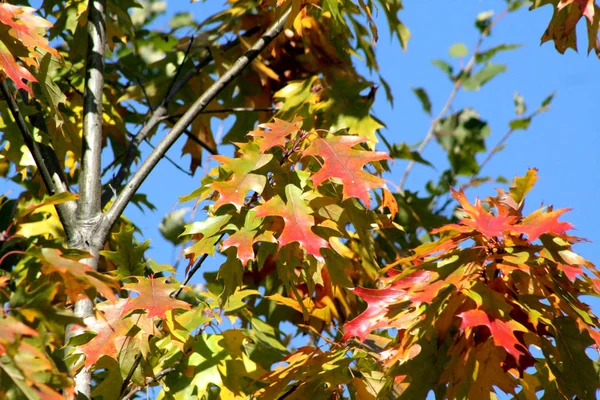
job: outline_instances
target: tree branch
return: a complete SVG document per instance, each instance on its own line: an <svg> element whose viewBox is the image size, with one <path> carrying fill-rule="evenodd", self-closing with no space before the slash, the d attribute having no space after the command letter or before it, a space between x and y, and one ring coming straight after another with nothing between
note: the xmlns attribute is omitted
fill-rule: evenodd
<svg viewBox="0 0 600 400"><path fill-rule="evenodd" d="M143 163L119 195L106 214L97 233L102 238L106 237L112 226L118 219L130 200L153 169L163 157L169 149L184 132L187 127L208 105L224 89L258 56L260 52L268 46L283 30L286 21L291 12L291 8L286 11L248 51L234 63L231 68L203 93L166 135L156 148Z"/></svg>
<svg viewBox="0 0 600 400"><path fill-rule="evenodd" d="M80 190L80 198L78 204L77 216L80 221L97 218L101 211L101 162L102 140L102 120L103 116L102 103L104 80L104 59L106 40L106 0L90 0L88 6L88 17L87 30L88 38L86 62L86 70L84 96L83 140L81 173L79 182Z"/></svg>
<svg viewBox="0 0 600 400"><path fill-rule="evenodd" d="M104 60L106 41L106 0L89 0L88 6L86 71L83 106L83 132L81 169L79 183L80 195L76 212L76 231L68 238L70 247L91 252L91 257L80 261L97 271L99 258L98 251L104 241L95 236L94 230L100 225L101 217L101 165L103 112L102 107L102 100L104 81ZM89 368L84 368L75 375L75 391L78 397L91 398L92 377ZM74 315L82 319L92 315L94 303L90 298L76 300L74 308ZM69 338L67 333L67 342Z"/></svg>
<svg viewBox="0 0 600 400"><path fill-rule="evenodd" d="M485 39L489 34L493 26L509 12L505 10L482 32L474 49L473 54L461 72L456 80L452 90L445 104L439 114L432 121L425 137L416 151L421 154L430 141L434 139L435 135L435 127L446 114L450 108L458 92L462 86L464 79L469 76L472 70L475 65L476 57ZM398 191L402 192L408 176L416 162L411 160L405 170L398 186Z"/></svg>
<svg viewBox="0 0 600 400"><path fill-rule="evenodd" d="M130 173L134 161L138 153L138 149L140 145L153 129L154 130L163 120L168 118L167 114L169 104L181 89L206 66L213 60L213 55L210 53L196 64L195 68L191 69L177 81L187 57L185 57L180 65L168 89L164 98L159 105L152 110L152 115L146 120L141 128L127 147L126 154L119 170L102 195L102 206L106 205L112 197L114 191L119 191L123 183ZM238 38L220 47L220 51L226 51L238 45L241 42ZM250 36L259 31L260 27L257 26L245 32L243 36ZM186 52L186 56L191 46L191 42ZM148 103L149 108L152 109L152 105Z"/></svg>
<svg viewBox="0 0 600 400"><path fill-rule="evenodd" d="M69 191L64 179L63 172L58 164L51 161L57 157L50 147L37 142L34 138L25 121L16 100L13 98L5 79L0 84L0 89L7 102L8 107L22 135L26 145L33 157L48 193L53 195ZM56 206L57 212L66 234L69 236L72 232L76 204L73 202L66 202ZM54 153L54 157L49 156Z"/></svg>

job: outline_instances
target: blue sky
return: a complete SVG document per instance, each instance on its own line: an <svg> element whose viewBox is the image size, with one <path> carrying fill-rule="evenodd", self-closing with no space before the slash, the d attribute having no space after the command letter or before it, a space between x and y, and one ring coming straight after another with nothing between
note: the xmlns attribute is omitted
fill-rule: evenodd
<svg viewBox="0 0 600 400"><path fill-rule="evenodd" d="M522 48L498 55L494 62L507 64L508 71L494 79L478 92L462 92L456 97L454 111L466 106L475 108L492 127L492 135L489 141L490 148L503 136L514 114L513 95L517 90L525 99L531 111L550 93L557 92L551 110L535 119L528 131L517 131L510 139L504 151L496 155L483 171L483 175L512 177L524 174L529 167L539 168L539 181L528 199L527 208L530 212L543 204L552 204L557 208L568 207L574 209L562 217L575 225L575 234L593 241L598 240L596 210L596 201L600 196L598 181L600 140L594 117L596 112L594 95L600 92L600 82L594 78L600 64L595 57L569 50L564 56L557 53L552 43L538 44L553 11L550 6L531 12L525 8L504 18L494 29L484 48L502 43L523 44ZM384 133L389 140L416 144L425 137L430 121L410 87L424 87L429 93L435 115L440 111L452 89L451 83L430 61L439 58L458 64L459 60L449 58L448 50L453 43L462 42L472 51L479 34L473 24L476 14L494 9L497 13L504 9L504 1L454 1L406 2L400 17L413 33L406 52L401 51L397 41L391 41L385 30L385 24L380 21L380 37L377 47L382 74L391 85L395 98L395 105L392 109L380 90L375 105L375 115L388 125ZM149 255L160 262L173 262L175 253L170 245L162 239L157 227L164 213L178 207L178 197L198 187L204 166L190 179L164 160L140 189L157 205L158 211L142 214L134 207L128 207L127 215L137 223L145 237L152 240ZM445 168L445 156L434 142L424 151L424 157L436 165L437 170L417 164L409 178L407 188L412 190L421 189L426 181L434 177ZM224 2L213 0L205 3L169 2L169 15L182 10L192 12L198 19L222 9ZM576 250L593 262L600 254L595 243L577 245ZM495 183L467 191L470 199L494 194ZM182 138L168 154L184 166L188 165L188 156L181 157ZM396 161L390 180L396 185L407 163ZM218 268L218 263L209 258L202 269L211 270ZM578 28L579 38L586 38L584 21ZM580 40L579 48L586 49L588 44ZM167 18L157 22L167 28Z"/></svg>

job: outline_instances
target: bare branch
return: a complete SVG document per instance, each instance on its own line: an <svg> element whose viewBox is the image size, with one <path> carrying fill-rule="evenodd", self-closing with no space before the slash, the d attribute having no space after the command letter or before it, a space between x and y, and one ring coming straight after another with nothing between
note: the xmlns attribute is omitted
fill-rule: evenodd
<svg viewBox="0 0 600 400"><path fill-rule="evenodd" d="M505 144L512 135L517 129L510 127L496 145L490 151L486 157L479 165L478 171L474 174L472 176L469 181L461 186L461 189L465 189L475 184L478 178L485 166L489 163L493 156L499 152L504 148ZM540 110L539 109L528 115L525 119L533 120L536 116L540 114Z"/></svg>
<svg viewBox="0 0 600 400"><path fill-rule="evenodd" d="M230 113L253 112L276 112L280 110L275 107L234 107L232 108L223 108L212 110L204 110L199 113L202 114L209 114ZM174 115L169 115L162 118L163 120L168 119L178 118L184 115L182 114L172 114Z"/></svg>
<svg viewBox="0 0 600 400"><path fill-rule="evenodd" d="M176 161L175 161L166 155L165 154L165 159L168 161L177 169L188 176L193 176L190 172L177 164ZM147 139L145 139L145 142L153 149L155 149L155 146Z"/></svg>
<svg viewBox="0 0 600 400"><path fill-rule="evenodd" d="M120 216L132 197L153 169L196 117L209 105L211 101L235 79L260 53L264 49L283 31L285 23L292 9L288 9L246 53L235 62L231 68L203 93L166 135L156 148L143 163L109 209L106 214L97 233L103 238L107 235L110 229Z"/></svg>
<svg viewBox="0 0 600 400"><path fill-rule="evenodd" d="M196 64L195 68L191 69L177 81L177 79L180 75L186 59L184 58L177 71L166 93L165 97L157 107L153 108L150 102L148 105L153 112L151 116L145 122L134 138L129 144L123 161L119 170L102 195L102 206L106 205L111 199L114 190L118 191L129 174L134 161L137 156L139 146L144 140L164 119L168 119L167 113L169 104L181 89L206 66L213 60L213 55L210 53ZM226 51L238 45L240 41L238 38L220 47L220 51ZM261 28L257 26L245 32L243 36L250 36L256 33ZM191 47L191 42L186 51L186 57Z"/></svg>
<svg viewBox="0 0 600 400"><path fill-rule="evenodd" d="M2 93L6 100L12 115L22 135L26 145L33 157L48 192L51 195L57 194L69 191L64 179L63 172L57 162L51 162L57 158L50 147L37 142L34 138L25 121L18 105L13 97L5 80L2 80L0 87ZM69 202L57 205L56 209L66 234L69 236L72 232L75 208L76 206L74 202Z"/></svg>
<svg viewBox="0 0 600 400"><path fill-rule="evenodd" d="M445 104L439 114L432 121L424 139L418 147L417 152L421 154L430 141L434 139L435 135L435 128L442 118L443 119L450 108L458 92L462 86L464 78L468 77L475 65L476 57L485 39L489 34L492 27L507 14L508 10L505 10L482 32L474 49L473 54L462 71L460 75L456 80L452 90ZM402 192L408 176L416 162L411 160L405 170L398 186L398 191Z"/></svg>

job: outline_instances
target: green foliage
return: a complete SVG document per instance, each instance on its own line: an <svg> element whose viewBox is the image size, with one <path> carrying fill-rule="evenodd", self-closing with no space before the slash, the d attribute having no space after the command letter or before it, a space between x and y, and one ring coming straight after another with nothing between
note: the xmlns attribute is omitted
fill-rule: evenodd
<svg viewBox="0 0 600 400"><path fill-rule="evenodd" d="M52 399L87 396L106 399L132 398L149 387L158 387L158 399L393 398L487 398L499 392L530 400L542 389L548 398L593 398L600 387L597 362L589 354L600 345L600 322L580 296L600 294L600 271L573 251L572 225L558 219L568 210L548 207L523 215L524 200L538 178L533 168L496 196L470 204L465 189L502 178L481 177L482 169L515 131L524 130L551 105L552 94L530 113L522 95L514 94L515 113L502 140L492 148L488 140L492 126L473 108L454 109L453 102L460 90L481 91L507 69L496 57L520 45L501 43L488 48L486 40L500 19L521 7L524 1L507 1L507 10L495 18L491 10L476 16L474 32L480 37L473 49L459 42L449 49L450 59L432 61L453 85L447 100L432 99L424 85L411 89L432 122L424 139L415 145L385 137L372 109L380 85L391 103L393 91L380 73L375 46L383 26L405 52L411 34L401 20L401 0L240 0L226 2L221 12L203 17L180 12L161 25L168 3L155 0L106 1L106 50L101 114L90 105L90 88L96 83L87 52L99 14L83 0L45 0L38 9L0 3L0 69L2 76L0 175L23 187L21 193L0 197L0 395L7 398ZM146 256L150 242L117 208L123 202L154 211L153 203L137 189L180 134L187 136L180 151L192 160L186 169L168 157L183 173L194 174L209 154L217 164L202 177L200 187L182 198L202 217L187 224L187 209L171 210L158 229L189 260L180 283L175 266L158 264ZM575 25L586 17L591 49L596 49L599 13L593 1L533 1L532 9L551 3L555 13L541 41L553 40L560 53L575 46ZM448 157L437 177L414 192L403 187L415 162L433 168L442 163L424 159L421 152L432 142ZM206 272L204 284L189 284L207 257L218 254L224 259L217 272ZM391 159L408 161L398 191L390 192ZM160 143L149 158L141 157L138 146L151 139ZM101 194L90 199L89 175L104 183ZM213 132L215 121L233 121L222 135ZM102 122L91 129L85 119L97 114ZM246 68L234 69L255 55ZM232 157L222 155L230 144Z"/></svg>

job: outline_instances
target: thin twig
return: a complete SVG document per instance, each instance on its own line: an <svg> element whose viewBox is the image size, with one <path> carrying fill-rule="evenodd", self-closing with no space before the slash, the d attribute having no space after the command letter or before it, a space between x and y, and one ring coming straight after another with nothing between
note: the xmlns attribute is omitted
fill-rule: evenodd
<svg viewBox="0 0 600 400"><path fill-rule="evenodd" d="M167 155L165 155L165 159L171 163L174 167L188 176L193 176L189 171L180 166L172 159ZM155 149L155 147L146 137L145 142L153 149Z"/></svg>
<svg viewBox="0 0 600 400"><path fill-rule="evenodd" d="M210 103L223 90L240 74L283 30L292 8L288 8L283 14L248 51L235 62L232 67L208 88L196 101L166 135L144 162L125 186L106 214L98 231L100 237L105 238L113 225L118 219L132 197L153 169L192 122Z"/></svg>
<svg viewBox="0 0 600 400"><path fill-rule="evenodd" d="M181 79L177 80L184 65L184 61L180 64L175 76L164 98L158 106L154 108L152 114L144 123L132 141L128 145L125 157L121 165L119 170L103 193L102 198L102 206L106 205L113 196L113 189L118 191L129 174L134 161L138 153L138 148L142 142L160 123L167 115L169 104L181 89L206 66L213 60L213 55L209 52L194 68L189 70ZM240 43L240 39L236 38L218 49L224 52L236 46ZM242 36L247 37L253 35L261 29L258 25L245 32ZM152 109L150 102L148 106Z"/></svg>
<svg viewBox="0 0 600 400"><path fill-rule="evenodd" d="M499 141L492 149L485 158L480 164L477 173L473 174L470 180L466 183L461 186L461 189L465 189L473 185L477 179L484 167L488 164L495 154L501 151L505 144L511 136L517 129L509 128L507 131ZM539 114L539 109L524 118L531 120Z"/></svg>
<svg viewBox="0 0 600 400"><path fill-rule="evenodd" d="M172 367L163 370L156 374L155 377L148 378L145 383L145 386L139 386L139 385L131 390L128 394L123 397L122 400L128 400L132 398L138 391L152 384L153 383L158 381L168 374L168 373L172 372L176 370L176 368Z"/></svg>
<svg viewBox="0 0 600 400"><path fill-rule="evenodd" d="M233 108L224 108L213 110L204 110L199 113L202 114L212 114L227 113L250 112L276 112L280 110L275 107L235 107ZM183 114L172 114L174 115L169 115L162 118L162 120L166 120L183 116Z"/></svg>
<svg viewBox="0 0 600 400"><path fill-rule="evenodd" d="M489 34L492 27L508 13L508 10L504 10L497 18L493 20L490 24L482 33L477 42L472 55L466 65L462 70L455 82L451 92L442 109L438 115L432 120L425 137L417 149L418 154L422 153L431 140L435 139L435 129L438 123L443 119L450 108L463 83L465 78L469 76L475 64L476 57L485 39ZM408 176L415 165L415 161L411 160L405 170L398 186L398 192L402 192Z"/></svg>
<svg viewBox="0 0 600 400"><path fill-rule="evenodd" d="M9 109L20 131L26 145L32 155L37 167L41 174L42 179L47 190L50 195L67 192L69 191L66 185L60 165L56 165L50 162L51 157L44 157L44 153L52 152L52 149L43 150L44 146L35 140L27 124L24 119L19 107L12 95L5 80L0 83L0 89L6 100ZM57 212L67 236L72 233L75 208L76 206L74 202L66 202L56 206Z"/></svg>

